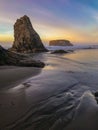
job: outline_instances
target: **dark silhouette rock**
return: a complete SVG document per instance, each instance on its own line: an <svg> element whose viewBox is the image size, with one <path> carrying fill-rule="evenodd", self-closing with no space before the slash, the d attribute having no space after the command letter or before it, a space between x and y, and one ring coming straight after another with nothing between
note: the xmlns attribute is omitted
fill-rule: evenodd
<svg viewBox="0 0 98 130"><path fill-rule="evenodd" d="M95 97L98 97L98 91L94 93Z"/></svg>
<svg viewBox="0 0 98 130"><path fill-rule="evenodd" d="M71 44L70 41L66 40L53 40L49 42L49 45L52 46L73 46L72 42Z"/></svg>
<svg viewBox="0 0 98 130"><path fill-rule="evenodd" d="M14 42L12 48L10 50L23 53L42 52L48 51L47 50L44 46L39 36L32 26L32 25L28 16L25 15L19 19L18 18L14 26Z"/></svg>
<svg viewBox="0 0 98 130"><path fill-rule="evenodd" d="M28 56L18 54L14 52L12 52L8 50L7 50L0 46L0 65L13 65L17 66L32 67L41 67L41 68L45 66L46 65L42 62L33 60Z"/></svg>
<svg viewBox="0 0 98 130"><path fill-rule="evenodd" d="M54 50L56 51L52 51L51 54L60 54L69 53L69 51L61 50Z"/></svg>
<svg viewBox="0 0 98 130"><path fill-rule="evenodd" d="M6 62L7 55L7 51L3 48L0 46L0 65L4 65Z"/></svg>
<svg viewBox="0 0 98 130"><path fill-rule="evenodd" d="M98 91L94 93L95 98L97 102L98 105Z"/></svg>

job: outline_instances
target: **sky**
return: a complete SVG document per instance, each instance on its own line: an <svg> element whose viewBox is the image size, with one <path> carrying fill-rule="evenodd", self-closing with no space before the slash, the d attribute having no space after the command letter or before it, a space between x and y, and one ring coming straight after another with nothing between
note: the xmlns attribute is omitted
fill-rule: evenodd
<svg viewBox="0 0 98 130"><path fill-rule="evenodd" d="M71 41L72 43L77 44L98 44L98 0L0 0L0 43L4 43L8 44L13 43L14 37L14 35L13 26L16 20L24 15L26 15L30 17L33 26L40 36L43 42L47 44L50 40L62 39L66 39Z"/></svg>

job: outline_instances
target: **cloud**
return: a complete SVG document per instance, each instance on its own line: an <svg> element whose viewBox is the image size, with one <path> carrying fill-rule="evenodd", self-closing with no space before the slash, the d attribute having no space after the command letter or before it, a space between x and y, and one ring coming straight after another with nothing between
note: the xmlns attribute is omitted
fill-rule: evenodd
<svg viewBox="0 0 98 130"><path fill-rule="evenodd" d="M15 1L11 0L7 1L5 0L1 0L0 7L0 39L1 41L5 39L5 41L12 41L13 39L13 24L15 23L16 19L20 17L25 14L26 14L29 16L34 27L40 35L43 40L45 41L49 41L49 40L62 38L71 40L73 42L90 42L97 41L97 37L98 31L97 32L98 18L98 13L97 9L94 9L88 4L85 5L85 1L83 2L75 0L40 0L32 1L33 0L23 1L25 0L17 1L19 0Z"/></svg>

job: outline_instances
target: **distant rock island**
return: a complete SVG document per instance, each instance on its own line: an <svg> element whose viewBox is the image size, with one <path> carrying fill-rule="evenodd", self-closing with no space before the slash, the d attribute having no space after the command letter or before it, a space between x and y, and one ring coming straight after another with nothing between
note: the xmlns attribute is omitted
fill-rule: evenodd
<svg viewBox="0 0 98 130"><path fill-rule="evenodd" d="M51 40L49 43L50 46L73 46L73 44L69 42L71 41L67 40Z"/></svg>
<svg viewBox="0 0 98 130"><path fill-rule="evenodd" d="M38 52L44 52L48 50L44 47L44 46L39 36L32 26L32 25L28 16L25 15L19 19L18 18L14 26L14 42L12 48L9 50L22 53L29 53L33 52L31 53Z"/></svg>

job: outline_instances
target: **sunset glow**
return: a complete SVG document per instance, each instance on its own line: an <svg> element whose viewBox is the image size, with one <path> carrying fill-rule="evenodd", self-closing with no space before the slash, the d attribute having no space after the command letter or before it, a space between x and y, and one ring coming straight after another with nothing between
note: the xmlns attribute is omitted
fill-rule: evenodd
<svg viewBox="0 0 98 130"><path fill-rule="evenodd" d="M13 42L13 39L14 41L13 35L9 34L2 34L4 35L0 34L0 42Z"/></svg>
<svg viewBox="0 0 98 130"><path fill-rule="evenodd" d="M89 0L43 0L27 0L29 1L24 0L18 1L14 0L5 1L7 0L1 0L0 7L0 42L13 42L13 26L17 18L19 18L25 14L29 16L31 20L32 24L34 28L39 34L44 43L47 43L51 40L56 39L67 39L74 43L91 44L97 44L98 42L98 3L97 1Z"/></svg>

